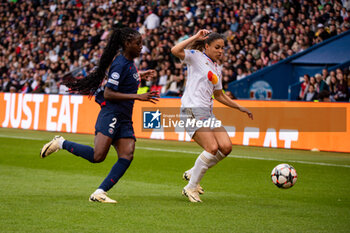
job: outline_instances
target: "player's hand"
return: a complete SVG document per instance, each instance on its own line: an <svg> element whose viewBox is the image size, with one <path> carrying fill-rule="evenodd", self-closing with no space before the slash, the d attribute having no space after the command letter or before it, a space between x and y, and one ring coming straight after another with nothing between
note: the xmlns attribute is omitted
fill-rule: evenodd
<svg viewBox="0 0 350 233"><path fill-rule="evenodd" d="M158 91L150 91L152 92L148 92L143 94L139 94L138 97L139 97L138 100L142 101L146 101L150 102L154 104L155 104L157 103L155 102L160 100L156 99L160 97Z"/></svg>
<svg viewBox="0 0 350 233"><path fill-rule="evenodd" d="M150 70L143 71L139 71L140 78L145 80L148 81L152 78L156 76L156 71L154 69L150 69Z"/></svg>
<svg viewBox="0 0 350 233"><path fill-rule="evenodd" d="M203 30L198 31L196 35L195 35L197 40L204 40L208 38L208 33L209 35L210 31L205 29L201 29Z"/></svg>
<svg viewBox="0 0 350 233"><path fill-rule="evenodd" d="M239 110L243 112L247 113L248 117L253 120L253 115L248 109L244 107L240 107Z"/></svg>

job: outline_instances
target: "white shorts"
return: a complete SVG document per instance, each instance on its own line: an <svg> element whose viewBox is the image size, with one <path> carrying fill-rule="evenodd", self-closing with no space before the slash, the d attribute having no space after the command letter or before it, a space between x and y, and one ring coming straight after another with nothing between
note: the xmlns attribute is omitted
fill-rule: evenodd
<svg viewBox="0 0 350 233"><path fill-rule="evenodd" d="M191 108L181 107L180 114L180 120L184 122L186 132L188 133L191 138L192 138L197 130L204 127L212 129L217 128L222 126L221 121L217 120L215 116L212 112L212 109L206 108L199 108L201 107Z"/></svg>

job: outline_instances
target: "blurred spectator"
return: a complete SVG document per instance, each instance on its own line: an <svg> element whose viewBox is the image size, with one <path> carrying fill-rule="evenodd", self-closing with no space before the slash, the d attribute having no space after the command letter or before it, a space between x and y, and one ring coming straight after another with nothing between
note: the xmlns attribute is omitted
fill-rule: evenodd
<svg viewBox="0 0 350 233"><path fill-rule="evenodd" d="M168 79L168 75L166 74L165 70L160 70L159 75L159 80L158 85L162 86L166 85Z"/></svg>
<svg viewBox="0 0 350 233"><path fill-rule="evenodd" d="M320 93L321 92L324 90L329 91L329 88L325 81L322 79L322 75L318 73L315 76L317 85L316 86L316 92Z"/></svg>
<svg viewBox="0 0 350 233"><path fill-rule="evenodd" d="M332 77L334 77L336 79L335 71L330 71L329 75L327 76L326 81L327 85L330 85Z"/></svg>
<svg viewBox="0 0 350 233"><path fill-rule="evenodd" d="M34 81L33 81L31 86L32 90L32 93L45 93L44 90L44 82L42 81L42 77L38 75L34 77Z"/></svg>
<svg viewBox="0 0 350 233"><path fill-rule="evenodd" d="M239 24L234 16L233 18L232 16L230 23L230 30L233 32L237 32L239 25Z"/></svg>
<svg viewBox="0 0 350 233"><path fill-rule="evenodd" d="M237 70L237 80L239 80L245 77L246 75L246 73L244 73L242 68L240 67L238 67Z"/></svg>
<svg viewBox="0 0 350 233"><path fill-rule="evenodd" d="M315 77L310 77L310 85L313 85L315 87L317 84Z"/></svg>
<svg viewBox="0 0 350 233"><path fill-rule="evenodd" d="M150 11L148 16L147 16L145 21L144 24L145 25L147 29L152 29L150 30L158 28L160 24L160 19L156 14L151 11Z"/></svg>
<svg viewBox="0 0 350 233"><path fill-rule="evenodd" d="M303 100L305 95L309 88L308 87L310 83L309 80L310 80L310 76L307 74L305 74L304 77L304 81L302 82L299 94L299 99L302 100Z"/></svg>
<svg viewBox="0 0 350 233"><path fill-rule="evenodd" d="M337 88L338 82L335 76L331 76L329 87L330 91L330 95L334 97L334 96L337 92Z"/></svg>
<svg viewBox="0 0 350 233"><path fill-rule="evenodd" d="M329 91L325 90L323 90L318 96L318 97L319 102L334 102L334 99L332 99L332 96L331 96Z"/></svg>
<svg viewBox="0 0 350 233"><path fill-rule="evenodd" d="M316 91L315 92L315 87L313 85L309 85L308 91L305 95L303 100L306 101L312 101L317 100L318 95Z"/></svg>
<svg viewBox="0 0 350 233"><path fill-rule="evenodd" d="M25 93L30 93L32 90L29 82L25 82L20 91L20 93L27 94Z"/></svg>
<svg viewBox="0 0 350 233"><path fill-rule="evenodd" d="M336 89L336 94L334 95L334 99L339 102L344 102L344 101L348 102L349 101L348 92L348 86L347 81L344 80L344 76L342 72L337 70L337 77L338 83Z"/></svg>
<svg viewBox="0 0 350 233"><path fill-rule="evenodd" d="M69 88L66 86L62 84L60 84L59 87L59 92L57 93L62 94L69 94Z"/></svg>
<svg viewBox="0 0 350 233"><path fill-rule="evenodd" d="M268 66L269 62L269 58L267 57L265 52L263 51L261 51L260 57L262 61L263 66Z"/></svg>
<svg viewBox="0 0 350 233"><path fill-rule="evenodd" d="M5 92L9 92L10 90L10 86L11 88L12 83L9 77L8 76L4 76L3 78L2 87L2 91Z"/></svg>
<svg viewBox="0 0 350 233"><path fill-rule="evenodd" d="M17 90L15 86L10 86L10 88L9 92L12 93L17 93Z"/></svg>
<svg viewBox="0 0 350 233"><path fill-rule="evenodd" d="M58 89L57 84L52 75L49 75L46 80L44 86L44 92L48 94L56 94L58 93Z"/></svg>
<svg viewBox="0 0 350 233"><path fill-rule="evenodd" d="M322 80L326 82L327 85L329 85L327 82L327 78L329 75L328 71L325 67L323 70L322 68Z"/></svg>
<svg viewBox="0 0 350 233"><path fill-rule="evenodd" d="M179 74L181 75L171 75L170 79L167 84L165 92L163 96L181 96L181 90L183 86L184 77L183 74Z"/></svg>
<svg viewBox="0 0 350 233"><path fill-rule="evenodd" d="M328 31L326 29L325 31L324 25L320 23L317 27L318 27L318 29L315 35L316 37L316 41L317 43L322 42L322 41L327 39L330 38L330 35Z"/></svg>

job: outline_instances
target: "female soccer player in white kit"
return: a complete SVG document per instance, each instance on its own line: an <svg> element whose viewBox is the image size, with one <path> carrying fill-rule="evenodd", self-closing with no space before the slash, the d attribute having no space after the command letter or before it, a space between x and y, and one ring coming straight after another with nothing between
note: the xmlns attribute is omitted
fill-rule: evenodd
<svg viewBox="0 0 350 233"><path fill-rule="evenodd" d="M183 120L208 121L216 121L213 111L213 102L212 95L218 101L229 107L237 109L248 114L249 118L253 119L252 113L247 109L239 105L222 92L222 81L221 66L216 62L220 62L222 58L225 44L223 36L217 33L212 33L207 30L200 30L197 34L181 42L172 48L171 53L187 64L188 74L186 86L184 94L181 100L182 104L181 109L181 116ZM202 178L208 169L212 167L227 156L232 151L232 144L228 135L224 127L201 127L197 125L186 126L186 130L193 140L199 144L204 150L198 157L193 167L189 170L185 172L183 177L190 182L183 188L182 194L189 198L190 202L202 202L198 195L204 193L199 184ZM187 47L193 47L188 51Z"/></svg>

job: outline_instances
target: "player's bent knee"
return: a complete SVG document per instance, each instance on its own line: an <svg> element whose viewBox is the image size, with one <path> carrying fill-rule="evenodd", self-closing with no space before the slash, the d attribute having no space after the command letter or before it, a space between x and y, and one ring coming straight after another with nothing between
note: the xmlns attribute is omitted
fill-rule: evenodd
<svg viewBox="0 0 350 233"><path fill-rule="evenodd" d="M129 148L125 150L118 152L118 157L121 158L127 159L127 160L131 161L133 160L134 152L134 148L132 147L133 148Z"/></svg>
<svg viewBox="0 0 350 233"><path fill-rule="evenodd" d="M106 157L106 155L104 154L99 153L95 153L94 156L94 163L100 163L104 161Z"/></svg>
<svg viewBox="0 0 350 233"><path fill-rule="evenodd" d="M223 155L224 154L226 156L230 154L232 150L232 145L230 144L226 145L225 145L219 148L219 149Z"/></svg>
<svg viewBox="0 0 350 233"><path fill-rule="evenodd" d="M129 154L124 154L119 156L119 158L123 158L128 160L131 161L133 160L133 153L127 153Z"/></svg>
<svg viewBox="0 0 350 233"><path fill-rule="evenodd" d="M206 145L205 150L213 155L215 155L217 153L218 149L218 145L216 144L212 144L207 146Z"/></svg>

